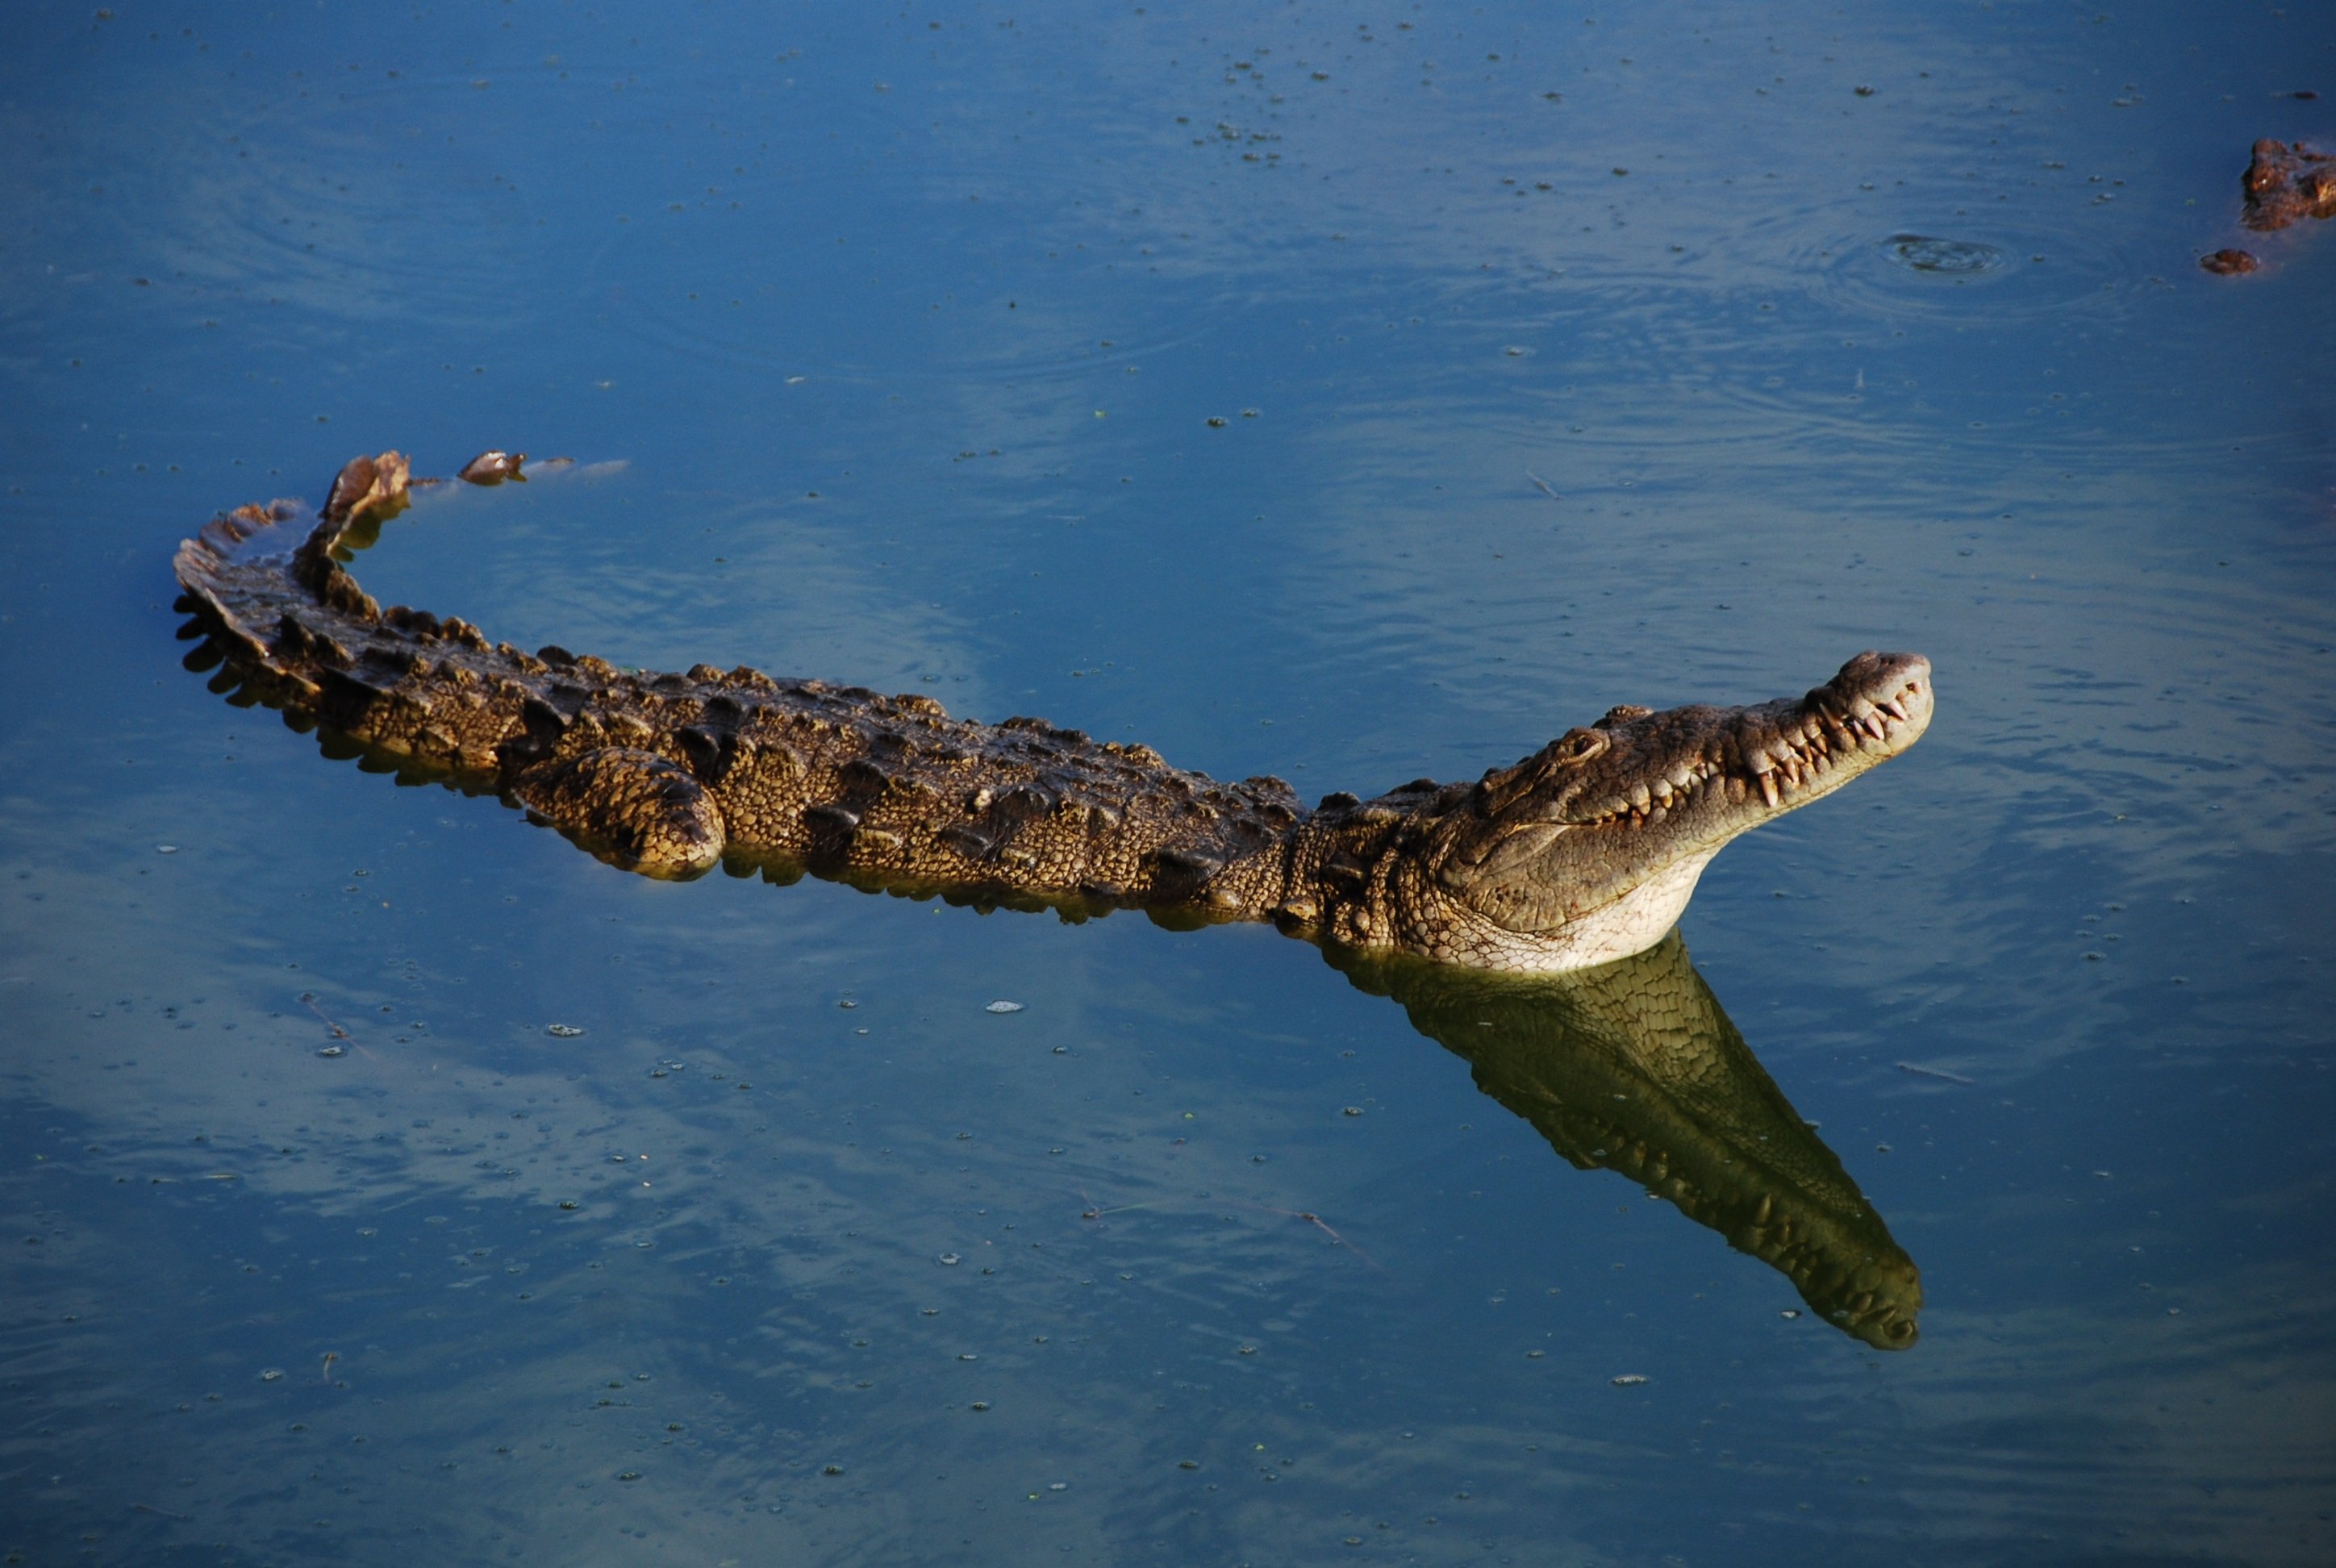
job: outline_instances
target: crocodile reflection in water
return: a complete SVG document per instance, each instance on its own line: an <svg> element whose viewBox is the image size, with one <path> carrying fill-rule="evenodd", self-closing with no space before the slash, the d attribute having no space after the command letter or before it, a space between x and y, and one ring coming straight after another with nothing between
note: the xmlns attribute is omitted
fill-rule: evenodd
<svg viewBox="0 0 2336 1568"><path fill-rule="evenodd" d="M1471 1063L1478 1087L1532 1125L1572 1165L1617 1171L1787 1277L1814 1312L1870 1345L1891 1350L1913 1345L1922 1298L1919 1272L1835 1155L1786 1099L1719 1006L1675 930L1654 948L1609 965L1557 975L1521 977L1329 949L1327 954L1359 989L1399 1001L1417 1028Z"/></svg>

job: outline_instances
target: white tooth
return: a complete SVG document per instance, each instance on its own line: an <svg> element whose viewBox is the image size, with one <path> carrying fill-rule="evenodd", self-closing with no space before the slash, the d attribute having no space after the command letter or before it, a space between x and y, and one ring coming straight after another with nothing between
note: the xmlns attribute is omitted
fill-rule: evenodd
<svg viewBox="0 0 2336 1568"><path fill-rule="evenodd" d="M1630 793L1630 798L1634 807L1642 812L1648 808L1650 803L1650 794L1645 784L1639 783L1633 784Z"/></svg>
<svg viewBox="0 0 2336 1568"><path fill-rule="evenodd" d="M1767 771L1757 774L1758 784L1766 803L1772 808L1779 804L1779 792L1774 774Z"/></svg>
<svg viewBox="0 0 2336 1568"><path fill-rule="evenodd" d="M1909 715L1902 701L1895 698L1879 705L1881 708L1895 718L1903 722L1908 720Z"/></svg>

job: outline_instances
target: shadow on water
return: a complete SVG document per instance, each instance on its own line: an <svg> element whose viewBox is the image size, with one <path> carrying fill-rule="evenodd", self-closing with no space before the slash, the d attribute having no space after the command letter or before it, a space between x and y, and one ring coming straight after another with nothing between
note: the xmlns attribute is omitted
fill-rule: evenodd
<svg viewBox="0 0 2336 1568"><path fill-rule="evenodd" d="M1786 1277L1815 1314L1869 1346L1895 1350L1914 1344L1922 1297L1919 1271L1846 1172L1762 1067L1698 971L1675 928L1650 950L1594 969L1526 978L1325 945L1324 957L1358 989L1400 1003L1416 1029L1470 1063L1477 1087L1531 1125L1576 1169L1612 1169ZM721 862L730 874L788 885L807 874L903 896L981 908L1052 909L1067 922L1110 912L1110 904L1046 901L997 891L873 883L836 864L731 855ZM498 793L477 776L391 755L287 709L287 724L315 733L323 754L414 786L437 784L469 794ZM205 639L185 662L195 672L217 669L209 686L238 706L281 706L282 690L247 681L214 639ZM377 541L378 521L361 519L341 541L360 550ZM1181 929L1208 923L1205 919L1153 911L1156 922ZM596 857L622 866L622 857L569 833ZM181 635L202 635L199 620Z"/></svg>
<svg viewBox="0 0 2336 1568"><path fill-rule="evenodd" d="M1676 929L1650 950L1594 969L1527 979L1329 949L1325 956L1361 990L1395 998L1418 1030L1470 1063L1477 1087L1533 1126L1575 1168L1614 1170L1786 1277L1818 1316L1879 1349L1913 1345L1922 1296L1919 1271L1832 1152L1783 1096L1695 969Z"/></svg>

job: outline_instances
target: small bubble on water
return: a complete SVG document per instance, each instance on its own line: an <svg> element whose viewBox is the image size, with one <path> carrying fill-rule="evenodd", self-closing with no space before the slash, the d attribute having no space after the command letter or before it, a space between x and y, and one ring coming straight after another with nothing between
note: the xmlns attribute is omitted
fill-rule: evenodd
<svg viewBox="0 0 2336 1568"><path fill-rule="evenodd" d="M987 1004L985 1010L992 1014L1004 1015L1017 1013L1025 1009L1023 1004L1007 999L998 999Z"/></svg>
<svg viewBox="0 0 2336 1568"><path fill-rule="evenodd" d="M551 1037L562 1038L570 1038L581 1037L587 1032L581 1027L564 1024L554 1023L547 1026L547 1033Z"/></svg>
<svg viewBox="0 0 2336 1568"><path fill-rule="evenodd" d="M345 1055L345 1048L338 1045L331 1045L317 1048L316 1055L322 1057L334 1058Z"/></svg>
<svg viewBox="0 0 2336 1568"><path fill-rule="evenodd" d="M937 1261L941 1264L947 1266L956 1266L961 1261L960 1255L953 1251L939 1253Z"/></svg>
<svg viewBox="0 0 2336 1568"><path fill-rule="evenodd" d="M1627 1374L1614 1377L1611 1380L1612 1387L1631 1387L1644 1384L1648 1380L1644 1375Z"/></svg>
<svg viewBox="0 0 2336 1568"><path fill-rule="evenodd" d="M282 1379L286 1375L282 1368L269 1368L262 1370L258 1375L259 1380L266 1382L273 1382Z"/></svg>

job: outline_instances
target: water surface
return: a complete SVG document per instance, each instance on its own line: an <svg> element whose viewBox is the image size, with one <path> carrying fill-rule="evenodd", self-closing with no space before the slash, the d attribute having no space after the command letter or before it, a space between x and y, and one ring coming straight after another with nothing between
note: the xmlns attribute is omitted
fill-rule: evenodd
<svg viewBox="0 0 2336 1568"><path fill-rule="evenodd" d="M2195 19L2186 7L1402 8L916 5L881 15L524 2L489 9L21 7L3 24L0 483L0 1041L11 1224L0 1288L0 1547L27 1562L2321 1563L2331 1551L2331 1044L2319 981L2332 923L2331 231L2258 237L2262 273L2214 278L2253 138L2335 138L2335 35L2311 6ZM632 666L754 663L1146 741L1183 765L1365 792L1503 765L1618 702L1748 701L1803 690L1862 647L1920 648L1938 668L1940 717L1908 757L1721 856L1683 923L1691 978L1747 1054L1799 1171L1919 1270L1919 1341L1880 1349L1678 1193L1656 1192L1636 1143L1708 1148L1652 1089L1601 1144L1595 1095L1638 1094L1609 1015L1550 1005L1486 1031L1260 928L1171 933L1129 915L1078 925L725 875L675 887L619 875L492 801L374 777L180 669L170 552L218 507L322 490L346 457L394 445L443 472L488 445L574 456L589 472L416 507L364 560L375 592Z"/></svg>

